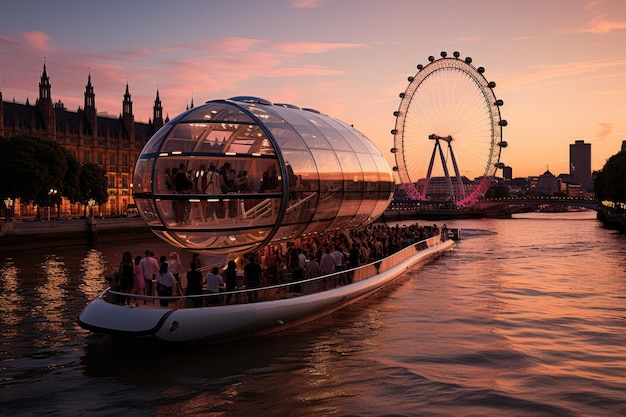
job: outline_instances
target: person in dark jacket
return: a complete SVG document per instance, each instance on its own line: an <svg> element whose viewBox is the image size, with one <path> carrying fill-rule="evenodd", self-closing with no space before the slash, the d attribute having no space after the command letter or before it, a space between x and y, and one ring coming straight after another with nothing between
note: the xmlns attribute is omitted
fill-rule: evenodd
<svg viewBox="0 0 626 417"><path fill-rule="evenodd" d="M187 282L186 295L198 295L202 294L202 290L203 282L202 273L197 270L197 266L195 262L190 263L190 271L187 272ZM203 303L203 297L192 297L191 300L191 304L195 307L201 307Z"/></svg>

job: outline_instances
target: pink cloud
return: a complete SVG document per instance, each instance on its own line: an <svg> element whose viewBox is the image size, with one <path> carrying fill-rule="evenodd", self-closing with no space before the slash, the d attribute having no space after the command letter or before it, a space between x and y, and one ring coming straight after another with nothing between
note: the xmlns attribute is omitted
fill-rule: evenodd
<svg viewBox="0 0 626 417"><path fill-rule="evenodd" d="M474 42L480 40L480 38L476 36L469 35L467 36L463 36L458 38L457 40L461 42Z"/></svg>
<svg viewBox="0 0 626 417"><path fill-rule="evenodd" d="M536 39L536 36L524 35L520 35L522 36L519 36L507 38L507 40L514 41L520 41Z"/></svg>
<svg viewBox="0 0 626 417"><path fill-rule="evenodd" d="M16 39L8 37L2 36L0 36L0 44L4 44L12 46L18 45L19 43L20 42Z"/></svg>
<svg viewBox="0 0 626 417"><path fill-rule="evenodd" d="M204 44L210 49L222 52L226 51L231 54L235 53L239 53L249 51L253 49L257 46L262 45L266 43L266 41L260 39L248 38L226 38Z"/></svg>
<svg viewBox="0 0 626 417"><path fill-rule="evenodd" d="M323 0L293 0L291 4L293 8L318 8L321 4Z"/></svg>
<svg viewBox="0 0 626 417"><path fill-rule="evenodd" d="M316 54L342 49L360 48L365 46L364 44L356 43L335 43L313 42L288 42L275 45L276 50L279 51L291 54Z"/></svg>
<svg viewBox="0 0 626 417"><path fill-rule="evenodd" d="M43 51L47 51L52 50L48 44L49 40L50 40L49 36L42 32L26 32L21 34L26 41L28 45L32 47L39 50Z"/></svg>

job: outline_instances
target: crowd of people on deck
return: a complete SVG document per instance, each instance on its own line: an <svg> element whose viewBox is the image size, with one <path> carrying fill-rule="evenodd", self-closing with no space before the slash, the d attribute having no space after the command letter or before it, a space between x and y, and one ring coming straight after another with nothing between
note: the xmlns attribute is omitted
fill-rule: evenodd
<svg viewBox="0 0 626 417"><path fill-rule="evenodd" d="M225 296L209 296L205 302L202 297L190 297L190 304L196 308L206 303L211 305L237 303L241 302L241 294L231 292L241 289L253 289L261 286L300 281L354 268L380 260L408 246L433 236L441 235L443 240L447 239L448 230L445 223L441 229L437 225L421 226L416 223L408 226L377 224L348 232L336 232L298 239L287 244L273 244L262 248L258 251L243 256L238 266L236 260L229 260L225 266L213 265L205 278L200 270L203 266L199 254L194 253L186 275L186 286L184 290L181 275L182 266L179 254L175 252L160 257L158 261L152 251L146 250L143 257L137 256L134 261L130 252L124 252L115 277L115 288L124 293L142 295L157 295L161 297L172 297L175 288L178 295L218 294L226 290ZM248 303L257 301L258 295L252 290L246 294ZM126 296L119 302L132 303L130 296ZM168 299L160 299L160 306L168 306ZM146 303L146 298L136 297L134 303L138 305L139 299Z"/></svg>
<svg viewBox="0 0 626 417"><path fill-rule="evenodd" d="M185 164L181 164L177 167L165 169L164 184L166 191L175 194L202 194L215 195L237 193L251 193L253 185L247 170L235 170L230 162L225 162L219 167L214 164L201 164L197 170L186 169ZM222 201L209 202L202 200L197 204L193 205L185 199L171 201L175 221L177 225L190 224L197 220L202 223L211 222L218 222L222 219L232 219L238 217L237 208L235 204L226 200ZM260 192L268 192L279 186L276 167L272 164L264 173L260 186ZM249 205L248 201L243 205Z"/></svg>

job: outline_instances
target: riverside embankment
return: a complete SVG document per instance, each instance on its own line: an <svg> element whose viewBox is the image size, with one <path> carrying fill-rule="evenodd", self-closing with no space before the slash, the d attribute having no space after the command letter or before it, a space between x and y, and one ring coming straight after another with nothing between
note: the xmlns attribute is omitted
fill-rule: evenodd
<svg viewBox="0 0 626 417"><path fill-rule="evenodd" d="M60 219L49 221L15 221L0 223L0 251L5 252L27 249L34 249L52 246L95 244L99 241L120 240L142 238L153 234L140 217L131 218L104 218L82 219Z"/></svg>

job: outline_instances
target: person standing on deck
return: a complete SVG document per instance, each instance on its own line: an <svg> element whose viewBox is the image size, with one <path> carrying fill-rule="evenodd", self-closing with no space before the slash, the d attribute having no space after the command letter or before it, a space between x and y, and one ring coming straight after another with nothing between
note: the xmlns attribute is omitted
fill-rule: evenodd
<svg viewBox="0 0 626 417"><path fill-rule="evenodd" d="M156 276L157 284L157 292L160 297L168 297L172 296L172 288L177 282L175 278L172 273L168 271L169 266L167 262L163 262L160 267L159 272ZM165 299L161 299L159 304L163 307L167 307L169 300Z"/></svg>
<svg viewBox="0 0 626 417"><path fill-rule="evenodd" d="M321 274L326 275L331 274L335 272L335 259L331 254L330 247L326 247L321 257L320 262Z"/></svg>
<svg viewBox="0 0 626 417"><path fill-rule="evenodd" d="M142 257L140 256L136 256L134 262L134 271L133 269L135 292L139 295L146 295L146 290L144 276L142 268L140 264ZM146 304L146 299L144 298L142 303Z"/></svg>
<svg viewBox="0 0 626 417"><path fill-rule="evenodd" d="M225 278L226 291L230 292L234 291L237 287L237 273L236 264L234 260L228 260L227 267L224 272ZM228 293L226 297L226 306L231 302L232 294ZM237 294L237 300L239 295ZM243 280L242 283L243 286Z"/></svg>
<svg viewBox="0 0 626 417"><path fill-rule="evenodd" d="M176 279L180 289L182 288L180 276L180 268L182 265L179 254L173 250L169 255L169 259L167 259L169 265L169 269L172 273Z"/></svg>
<svg viewBox="0 0 626 417"><path fill-rule="evenodd" d="M159 266L156 260L151 254L150 250L146 249L145 252L145 257L139 262L143 272L146 294L150 295L154 295L152 292L152 282L159 270Z"/></svg>
<svg viewBox="0 0 626 417"><path fill-rule="evenodd" d="M262 270L260 264L256 261L256 257L252 254L248 256L249 262L245 265L244 270L244 274L245 284L247 288L258 288L260 282ZM255 302L257 299L257 291L248 291L248 302Z"/></svg>
<svg viewBox="0 0 626 417"><path fill-rule="evenodd" d="M195 262L190 263L190 271L187 272L187 282L186 295L198 295L202 294L202 288L203 280L201 272L197 270ZM203 303L203 299L200 297L195 297L191 298L192 307L201 307Z"/></svg>
<svg viewBox="0 0 626 417"><path fill-rule="evenodd" d="M218 294L224 286L224 282L222 277L219 273L219 267L213 267L211 272L207 274L206 287L208 294ZM214 296L208 297L209 304L217 305L220 304L220 296Z"/></svg>

